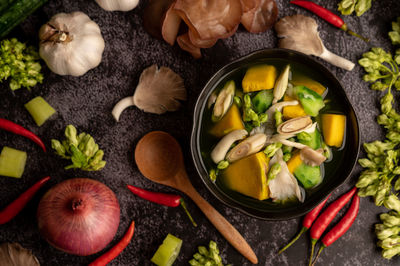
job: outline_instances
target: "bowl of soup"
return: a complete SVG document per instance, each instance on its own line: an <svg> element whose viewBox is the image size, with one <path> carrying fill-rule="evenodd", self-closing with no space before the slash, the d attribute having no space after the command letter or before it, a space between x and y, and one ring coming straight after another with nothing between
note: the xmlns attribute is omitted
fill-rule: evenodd
<svg viewBox="0 0 400 266"><path fill-rule="evenodd" d="M277 220L293 218L305 214L327 197L330 193L347 180L356 162L360 147L359 128L356 114L341 84L329 70L311 57L295 51L283 49L267 49L252 53L226 65L210 78L200 94L195 107L193 129L191 139L191 151L196 168L203 182L213 195L225 204L254 217L270 220Z"/></svg>

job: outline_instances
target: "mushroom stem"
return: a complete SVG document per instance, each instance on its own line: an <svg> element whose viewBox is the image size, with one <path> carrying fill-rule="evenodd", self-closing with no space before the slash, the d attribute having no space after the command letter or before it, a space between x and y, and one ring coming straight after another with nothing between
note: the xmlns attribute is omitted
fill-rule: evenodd
<svg viewBox="0 0 400 266"><path fill-rule="evenodd" d="M284 145L296 148L301 150L302 149L306 147L309 147L305 145L300 143L291 141L284 139L280 139L279 142L280 142Z"/></svg>
<svg viewBox="0 0 400 266"><path fill-rule="evenodd" d="M217 164L221 161L224 160L226 155L232 144L239 140L243 139L244 137L248 135L247 131L243 129L244 130L235 130L226 135L220 140L211 153L211 157L213 161Z"/></svg>
<svg viewBox="0 0 400 266"><path fill-rule="evenodd" d="M321 58L336 66L344 69L350 71L354 68L355 64L354 63L350 61L331 52L324 47L323 52L318 56Z"/></svg>
<svg viewBox="0 0 400 266"><path fill-rule="evenodd" d="M132 96L128 96L120 100L114 107L112 111L112 114L116 121L118 122L121 114L125 109L131 106L134 106L135 104Z"/></svg>

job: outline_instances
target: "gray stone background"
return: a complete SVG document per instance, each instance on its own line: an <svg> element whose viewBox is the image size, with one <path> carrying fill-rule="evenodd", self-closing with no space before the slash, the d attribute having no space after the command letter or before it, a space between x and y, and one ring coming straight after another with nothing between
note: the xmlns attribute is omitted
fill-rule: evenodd
<svg viewBox="0 0 400 266"><path fill-rule="evenodd" d="M273 29L261 34L251 34L240 27L235 35L227 39L218 41L214 47L203 51L203 58L196 61L176 46L172 47L147 35L142 26L142 14L145 0L134 10L126 13L104 11L92 0L51 0L9 34L34 45L38 45L37 31L52 15L62 12L83 11L100 26L106 45L101 65L81 77L58 76L44 67L44 82L29 91L22 89L13 93L3 83L0 92L0 117L11 119L38 134L49 148L51 138L63 138L63 130L67 124L77 125L78 130L90 133L105 152L107 166L100 172L86 172L62 169L68 162L57 157L51 151L45 154L29 140L1 131L0 136L0 146L9 146L26 151L28 155L26 170L21 179L0 177L0 196L1 206L5 206L39 179L47 175L53 177L17 217L7 224L0 226L0 241L18 242L32 251L39 259L42 265L85 265L98 256L80 257L66 254L51 247L38 233L35 212L40 198L47 189L65 179L76 177L89 177L105 183L117 194L121 208L121 222L116 236L108 247L118 242L133 218L136 223L135 234L131 243L110 265L150 265L150 259L167 234L171 233L183 239L183 247L175 265L186 265L196 251L197 245L206 245L212 239L218 243L224 262L236 265L248 265L247 261L226 242L194 204L185 197L189 208L199 226L194 229L180 208L168 208L145 201L131 194L124 186L128 183L156 191L175 192L171 189L151 183L140 174L134 162L134 146L145 133L154 130L164 130L176 137L182 146L188 173L196 189L242 233L257 254L261 265L306 265L309 249L309 236L303 236L295 245L280 256L276 255L277 250L290 240L301 227L301 219L271 222L254 219L223 205L210 194L197 175L190 154L189 144L193 110L198 95L210 76L228 62L259 49L277 47L277 39ZM391 23L400 13L400 1L394 0L373 1L373 8L361 17L351 16L343 17L351 29L370 38L371 42L367 44L342 32L303 9L290 5L288 0L278 0L279 17L300 13L314 17L318 21L321 38L328 49L355 62L371 47L378 46L394 51L387 36ZM146 114L135 108L131 108L123 113L120 124L115 123L110 113L113 106L120 98L132 94L142 69L154 63L172 68L184 78L189 97L178 112L161 115ZM373 230L374 223L378 222L378 214L386 210L375 206L370 198L362 198L359 216L349 231L339 240L323 252L317 265L400 265L399 257L387 262L380 256ZM350 73L323 62L341 81L359 117L362 142L383 138L383 129L374 121L379 111L377 106L381 93L370 90L362 79L363 71L358 65ZM57 115L38 128L22 105L37 95L43 96L57 111ZM348 182L335 191L331 200L336 198L355 184L361 168L357 166ZM320 1L314 1L334 11L339 1Z"/></svg>

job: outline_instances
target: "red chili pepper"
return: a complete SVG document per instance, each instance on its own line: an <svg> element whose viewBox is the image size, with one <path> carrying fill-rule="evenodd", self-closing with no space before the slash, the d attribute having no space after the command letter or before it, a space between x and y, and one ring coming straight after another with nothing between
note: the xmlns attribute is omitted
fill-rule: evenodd
<svg viewBox="0 0 400 266"><path fill-rule="evenodd" d="M338 16L330 11L319 5L314 3L315 2L300 0L294 0L289 3L294 4L300 6L310 11L323 19L329 23L341 29L347 33L351 35L355 36L365 41L365 42L369 42L369 39L366 38L348 29L347 24Z"/></svg>
<svg viewBox="0 0 400 266"><path fill-rule="evenodd" d="M321 240L322 244L318 252L313 264L314 265L317 260L323 249L329 246L335 242L338 239L351 227L357 216L359 209L360 198L356 193L353 198L352 203L345 215Z"/></svg>
<svg viewBox="0 0 400 266"><path fill-rule="evenodd" d="M8 222L13 218L20 212L36 193L50 178L51 177L46 177L34 184L34 185L24 192L16 199L0 212L0 224L4 224Z"/></svg>
<svg viewBox="0 0 400 266"><path fill-rule="evenodd" d="M311 265L313 255L315 246L316 243L322 234L337 214L350 200L356 192L357 188L355 187L330 204L324 211L317 219L311 228L310 233L312 246L311 251L310 261L309 265Z"/></svg>
<svg viewBox="0 0 400 266"><path fill-rule="evenodd" d="M299 233L294 237L292 241L279 251L278 254L280 254L288 248L296 241L298 240L301 235L309 229L316 218L331 195L330 193L324 201L323 201L307 214L303 219L302 225L303 225Z"/></svg>
<svg viewBox="0 0 400 266"><path fill-rule="evenodd" d="M0 129L2 129L11 132L15 134L20 135L32 140L42 148L45 153L46 149L44 144L40 138L37 135L21 126L10 121L2 118L0 118Z"/></svg>
<svg viewBox="0 0 400 266"><path fill-rule="evenodd" d="M155 203L166 206L171 207L176 207L180 205L181 205L184 210L192 223L196 228L198 226L197 225L190 214L182 197L178 195L168 194L148 191L131 185L127 185L127 188L134 194L142 198Z"/></svg>
<svg viewBox="0 0 400 266"><path fill-rule="evenodd" d="M127 231L121 240L113 247L108 251L89 264L89 266L105 266L121 253L127 246L130 242L133 236L134 232L135 224L133 220Z"/></svg>

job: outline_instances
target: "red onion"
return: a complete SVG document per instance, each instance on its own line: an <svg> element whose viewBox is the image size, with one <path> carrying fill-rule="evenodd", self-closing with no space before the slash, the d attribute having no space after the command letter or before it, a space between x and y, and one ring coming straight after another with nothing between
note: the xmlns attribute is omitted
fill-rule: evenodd
<svg viewBox="0 0 400 266"><path fill-rule="evenodd" d="M120 209L118 201L114 193L105 185L95 180L84 178L74 178L62 182L53 187L44 195L39 204L37 214L39 230L42 236L54 247L68 253L84 256L94 254L105 248L115 235L119 226L120 216Z"/></svg>

